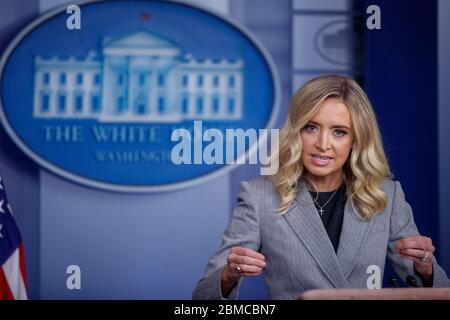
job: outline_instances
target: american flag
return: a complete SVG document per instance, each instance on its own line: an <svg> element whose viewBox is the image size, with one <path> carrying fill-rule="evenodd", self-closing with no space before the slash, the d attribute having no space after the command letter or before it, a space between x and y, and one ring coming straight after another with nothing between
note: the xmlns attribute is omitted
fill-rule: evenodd
<svg viewBox="0 0 450 320"><path fill-rule="evenodd" d="M0 300L23 300L27 299L27 295L25 277L24 252L22 240L17 226L14 219L12 209L8 202L4 186L0 176L0 268Z"/></svg>

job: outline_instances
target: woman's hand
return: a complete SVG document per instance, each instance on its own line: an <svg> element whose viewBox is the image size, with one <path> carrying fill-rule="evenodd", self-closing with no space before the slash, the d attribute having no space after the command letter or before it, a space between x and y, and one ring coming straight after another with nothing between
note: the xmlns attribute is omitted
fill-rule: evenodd
<svg viewBox="0 0 450 320"><path fill-rule="evenodd" d="M433 274L433 270L432 259L435 249L430 238L422 236L409 236L411 237L406 237L399 240L396 245L396 249L400 256L407 259L414 261L414 267L416 271L420 274L423 280L429 280Z"/></svg>
<svg viewBox="0 0 450 320"><path fill-rule="evenodd" d="M266 266L265 257L261 254L251 249L246 248L242 247L232 247L227 257L227 264L224 268L222 274L222 295L227 296L230 290L239 279L243 276L255 276L259 275Z"/></svg>

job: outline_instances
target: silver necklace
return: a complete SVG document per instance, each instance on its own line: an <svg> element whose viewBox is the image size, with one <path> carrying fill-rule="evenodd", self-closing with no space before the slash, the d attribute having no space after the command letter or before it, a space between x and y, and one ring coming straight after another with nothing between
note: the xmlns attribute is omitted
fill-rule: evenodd
<svg viewBox="0 0 450 320"><path fill-rule="evenodd" d="M322 216L324 211L323 209L333 197L336 193L339 188L339 186L333 193L331 196L326 202L323 206L320 206L320 205L317 201L319 193L317 191L317 196L315 200L314 201L320 209L318 210L321 216Z"/></svg>

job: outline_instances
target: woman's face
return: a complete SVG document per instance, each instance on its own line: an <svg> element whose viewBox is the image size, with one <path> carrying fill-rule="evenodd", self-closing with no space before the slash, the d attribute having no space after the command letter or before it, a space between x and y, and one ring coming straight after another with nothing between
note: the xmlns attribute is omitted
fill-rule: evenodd
<svg viewBox="0 0 450 320"><path fill-rule="evenodd" d="M349 156L353 142L353 132L350 114L347 107L339 99L333 98L327 98L317 113L313 118L301 131L301 136L303 147L301 158L302 162L308 173L308 177L317 180L340 179L343 173L343 167Z"/></svg>

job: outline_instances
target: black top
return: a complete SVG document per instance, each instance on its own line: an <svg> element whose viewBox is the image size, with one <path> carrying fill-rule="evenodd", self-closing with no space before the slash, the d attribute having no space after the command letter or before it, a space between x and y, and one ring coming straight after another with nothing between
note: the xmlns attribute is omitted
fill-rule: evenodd
<svg viewBox="0 0 450 320"><path fill-rule="evenodd" d="M346 192L346 187L344 183L337 189L330 192L321 192L317 193L313 191L309 191L313 200L317 199L315 203L319 215L323 223L334 249L336 253L338 248L343 223L345 203L347 199ZM323 210L322 215L320 212L321 206ZM336 192L331 199L330 198L336 190Z"/></svg>

